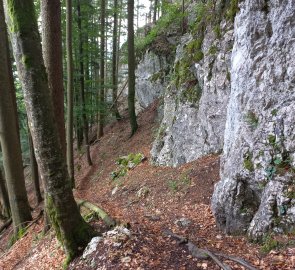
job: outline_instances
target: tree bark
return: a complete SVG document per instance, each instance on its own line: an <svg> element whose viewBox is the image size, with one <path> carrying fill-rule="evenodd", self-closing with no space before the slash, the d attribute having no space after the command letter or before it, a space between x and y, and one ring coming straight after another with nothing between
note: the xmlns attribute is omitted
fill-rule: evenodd
<svg viewBox="0 0 295 270"><path fill-rule="evenodd" d="M0 212L1 216L5 216L3 217L8 218L12 215L11 214L9 202L9 199L5 183L5 180L2 173L1 168L0 169Z"/></svg>
<svg viewBox="0 0 295 270"><path fill-rule="evenodd" d="M12 71L10 68L10 58L8 52L8 42L5 22L4 19L3 2L0 0L0 98L0 135L3 157L3 161L10 206L14 228L14 232L17 233L20 228L24 226L26 222L32 219L26 191L23 170L23 166L17 121L16 109L16 105L13 101L13 93L14 89L12 80Z"/></svg>
<svg viewBox="0 0 295 270"><path fill-rule="evenodd" d="M128 105L129 113L131 128L131 136L135 133L138 128L137 119L136 121L135 104L135 61L134 40L134 26L133 22L134 18L134 0L128 0L128 88Z"/></svg>
<svg viewBox="0 0 295 270"><path fill-rule="evenodd" d="M8 22L12 44L18 72L22 85L27 112L35 150L36 158L45 187L46 209L56 233L57 237L64 247L69 261L78 253L81 248L85 247L93 235L93 230L83 219L80 214L74 199L63 153L61 149L57 126L54 120L53 104L50 95L44 63L42 57L42 51L37 22L34 11L34 5L33 0L21 1L23 0L5 0L7 9Z"/></svg>
<svg viewBox="0 0 295 270"><path fill-rule="evenodd" d="M86 153L87 160L88 166L92 166L92 162L90 154L90 148L88 140L88 122L86 113L85 90L84 69L84 62L83 41L82 24L81 9L80 0L78 0L77 3L78 20L79 38L79 57L80 57L79 61L80 65L80 92L81 96L82 114L84 145Z"/></svg>
<svg viewBox="0 0 295 270"><path fill-rule="evenodd" d="M63 153L66 155L65 121L64 120L64 99L63 78L62 55L62 44L61 21L61 7L60 0L41 0L42 33L42 41L43 57L48 77L48 82L49 88L53 102L55 122L57 123L59 136Z"/></svg>
<svg viewBox="0 0 295 270"><path fill-rule="evenodd" d="M158 5L158 0L154 0L154 4L153 17L153 23L155 23L157 19L157 15Z"/></svg>
<svg viewBox="0 0 295 270"><path fill-rule="evenodd" d="M30 130L28 129L29 146L30 150L30 162L31 178L34 186L35 198L38 206L41 203L42 199L40 188L39 175L38 171L38 167L34 151L34 148Z"/></svg>
<svg viewBox="0 0 295 270"><path fill-rule="evenodd" d="M118 30L118 0L114 0L114 11L113 18L114 22L113 33L113 41L112 68L112 77L113 91L112 95L113 107L113 111L115 116L117 120L121 120L121 117L118 110L117 103L118 80L117 71L117 56Z"/></svg>
<svg viewBox="0 0 295 270"><path fill-rule="evenodd" d="M74 125L73 116L73 106L74 102L73 87L73 67L72 44L72 0L66 0L66 42L67 64L67 124L66 122L67 128L66 140L67 142L67 149L66 153L67 161L67 166L71 184L73 188L75 187L74 170L73 146L73 123Z"/></svg>
<svg viewBox="0 0 295 270"><path fill-rule="evenodd" d="M105 24L105 0L101 0L101 15L100 13L101 19L101 36L100 57L100 83L99 104L99 119L97 137L100 138L103 136L104 115L103 107L104 103L105 75Z"/></svg>

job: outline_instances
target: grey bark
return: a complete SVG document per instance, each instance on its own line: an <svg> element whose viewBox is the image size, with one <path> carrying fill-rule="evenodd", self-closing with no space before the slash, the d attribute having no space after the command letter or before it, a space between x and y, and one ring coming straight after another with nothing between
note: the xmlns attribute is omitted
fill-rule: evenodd
<svg viewBox="0 0 295 270"><path fill-rule="evenodd" d="M32 219L26 191L23 170L23 165L21 152L21 148L18 131L16 109L15 110L16 105L13 101L13 96L12 92L15 91L13 87L13 83L10 81L12 77L11 73L8 50L8 45L6 27L4 17L3 5L2 0L0 0L0 98L0 139L2 148L4 168L11 211L14 228L14 232L17 233L20 227L24 226L26 222Z"/></svg>
<svg viewBox="0 0 295 270"><path fill-rule="evenodd" d="M134 18L134 0L128 0L128 107L130 120L131 130L131 136L135 133L138 128L137 119L136 121L135 104L135 59L134 38L134 26L133 22Z"/></svg>

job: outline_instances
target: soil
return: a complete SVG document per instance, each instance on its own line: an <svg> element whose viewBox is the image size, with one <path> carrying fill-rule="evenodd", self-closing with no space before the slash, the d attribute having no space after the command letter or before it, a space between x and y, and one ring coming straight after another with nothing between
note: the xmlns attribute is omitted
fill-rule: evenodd
<svg viewBox="0 0 295 270"><path fill-rule="evenodd" d="M94 253L88 259L77 258L70 264L69 269L180 269L221 269L213 261L206 259L195 259L188 250L187 245L178 242L164 233L168 229L174 233L188 239L198 247L242 258L259 269L295 269L295 255L294 240L294 236L280 236L280 243L284 243L283 248L273 250L267 254L262 253L260 245L248 242L245 237L224 235L217 227L209 205L215 183L219 180L219 155L211 155L176 168L164 167L158 167L151 164L150 149L158 127L157 118L157 105L156 103L138 115L139 131L130 139L129 119L125 116L122 121L110 123L105 129L105 135L91 146L91 155L94 166L88 167L85 155L80 151L76 151L75 165L76 187L74 194L76 198L86 200L101 207L112 217L129 229L131 234L122 240L118 246L111 244L107 241L101 242ZM66 258L56 239L53 230L42 236L43 220L39 219L31 225L25 236L9 249L7 249L7 242L11 234L11 228L7 229L0 237L0 269L6 270L11 269L62 269L62 262ZM126 175L113 180L110 174L118 168L116 161L118 157L125 156L131 153L142 153L146 158L142 163L128 171ZM237 263L224 260L232 269L246 269ZM28 187L31 205L35 205L30 183ZM34 208L34 218L38 215L42 206ZM102 222L92 221L98 231Z"/></svg>

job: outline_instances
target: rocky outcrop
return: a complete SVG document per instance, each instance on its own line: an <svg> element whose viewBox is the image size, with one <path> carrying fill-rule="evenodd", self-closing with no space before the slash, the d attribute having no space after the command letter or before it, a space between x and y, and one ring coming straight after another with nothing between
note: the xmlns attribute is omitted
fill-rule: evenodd
<svg viewBox="0 0 295 270"><path fill-rule="evenodd" d="M230 91L230 86L231 52L233 44L233 35L232 24L223 20L220 25L220 30L224 35L222 39L218 38L210 25L204 34L192 36L191 34L186 34L182 39L176 50L176 57L170 85L166 88L164 96L164 116L160 126L158 134L152 149L152 159L155 164L162 165L176 166L196 159L210 153L217 153L221 151L223 147L223 139L226 117L226 108ZM196 51L195 49L201 41L202 45L201 49Z"/></svg>
<svg viewBox="0 0 295 270"><path fill-rule="evenodd" d="M138 64L135 75L136 75L136 97L137 101L142 108L146 108L155 100L160 97L167 85L167 79L166 77L170 70L171 64L166 56L160 55L155 54L153 51L149 51L144 55L142 60Z"/></svg>
<svg viewBox="0 0 295 270"><path fill-rule="evenodd" d="M228 107L224 141L224 148L222 157L221 180L216 186L212 200L212 207L219 226L228 233L242 233L247 232L253 239L260 239L265 233L273 231L278 232L294 230L295 218L295 97L295 2L291 0L270 0L256 1L246 0L240 2L240 11L235 19L234 36L234 45L231 62L231 90Z"/></svg>

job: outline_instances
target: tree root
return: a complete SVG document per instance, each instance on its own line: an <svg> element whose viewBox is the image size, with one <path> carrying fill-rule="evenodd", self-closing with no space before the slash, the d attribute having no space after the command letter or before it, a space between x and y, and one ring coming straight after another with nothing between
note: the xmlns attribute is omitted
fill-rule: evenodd
<svg viewBox="0 0 295 270"><path fill-rule="evenodd" d="M0 228L0 234L7 228L9 227L12 222L12 220L10 217Z"/></svg>
<svg viewBox="0 0 295 270"><path fill-rule="evenodd" d="M213 252L206 249L203 249L199 248L188 239L173 233L173 232L167 229L163 231L164 235L169 236L170 236L175 239L180 243L178 244L186 244L190 253L191 253L193 257L200 259L206 259L210 258L222 269L226 270L230 270L231 268L227 265L223 263L219 260L217 256L236 262L250 270L257 270L257 268L256 268L249 263L242 259L237 257L220 253L213 253Z"/></svg>
<svg viewBox="0 0 295 270"><path fill-rule="evenodd" d="M116 225L116 221L107 214L104 210L97 206L87 201L83 200L76 199L77 204L80 209L82 206L90 210L95 212L105 223L108 227L113 227Z"/></svg>

